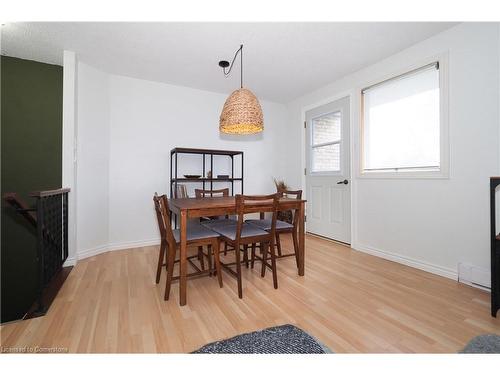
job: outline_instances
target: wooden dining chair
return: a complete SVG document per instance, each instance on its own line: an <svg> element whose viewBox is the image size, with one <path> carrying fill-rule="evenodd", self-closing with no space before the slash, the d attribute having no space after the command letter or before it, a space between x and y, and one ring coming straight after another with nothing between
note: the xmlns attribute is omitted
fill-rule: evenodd
<svg viewBox="0 0 500 375"><path fill-rule="evenodd" d="M233 224L226 224L216 225L211 228L221 235L221 240L235 248L235 259L236 272L229 268L230 264L225 264L221 263L223 267L237 279L238 291L239 298L242 298L242 279L240 246L243 246L245 252L249 245L255 243L261 243L263 251L261 276L264 277L266 267L271 267L273 274L273 285L276 290L278 285L275 257L276 258L274 242L275 234L277 211L279 196L278 194L273 194L262 196L236 195L236 204L237 222ZM272 213L271 226L270 231L266 231L244 222L244 215L251 212L255 212L256 205L261 205L266 201L270 203L269 208L264 211ZM267 252L270 248L271 260L271 264L267 264Z"/></svg>
<svg viewBox="0 0 500 375"><path fill-rule="evenodd" d="M275 239L278 254L277 258L282 257L295 256L297 267L299 267L299 260L298 241L297 232L299 216L298 213L298 209L292 210L292 223L280 220L276 220ZM289 233L292 235L293 247L294 253L284 254L282 252L280 237L281 234L286 234ZM271 229L271 219L265 219L262 214L261 219L246 220L246 222L269 232ZM302 190L298 190L294 191L290 190L285 190L279 189L278 193L281 197L285 197L300 200L302 197ZM255 253L256 245L252 244L251 266L253 266L255 259Z"/></svg>
<svg viewBox="0 0 500 375"><path fill-rule="evenodd" d="M206 218L202 218L201 224L205 226L209 229L215 225L230 224L235 224L236 222L235 218L230 218L228 214L224 216L210 217ZM229 196L229 188L222 188L224 189L211 190L195 189L195 198L214 197L225 197ZM227 255L228 250L231 250L226 242L224 244L224 255Z"/></svg>
<svg viewBox="0 0 500 375"><path fill-rule="evenodd" d="M173 277L174 264L180 261L176 259L177 250L180 246L180 229L173 230L171 224L171 218L166 195L158 196L156 192L153 199L161 237L160 251L157 268L156 283L159 284L162 267L166 266L167 271L166 286L164 299L168 301L172 282L180 277ZM223 286L221 269L219 251L220 244L219 239L219 234L204 227L198 224L188 224L187 231L187 247L191 246L202 247L207 246L209 255L214 250L215 265L219 286ZM187 275L189 277L212 273L212 269L205 270L199 269L192 259L199 258L198 254L187 258L189 263L196 271Z"/></svg>
<svg viewBox="0 0 500 375"><path fill-rule="evenodd" d="M224 188L222 189L209 190L199 189L195 189L195 198L216 197L229 197L229 188ZM202 223L208 226L216 224L218 220L224 220L229 219L229 215L224 216L208 217L203 217L202 220L208 223ZM233 221L235 220L230 220Z"/></svg>

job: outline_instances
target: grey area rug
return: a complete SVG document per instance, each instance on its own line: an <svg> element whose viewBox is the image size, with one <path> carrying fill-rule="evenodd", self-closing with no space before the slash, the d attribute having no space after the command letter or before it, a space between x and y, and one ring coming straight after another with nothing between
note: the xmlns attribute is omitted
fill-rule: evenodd
<svg viewBox="0 0 500 375"><path fill-rule="evenodd" d="M198 354L202 353L207 354L320 354L331 353L331 351L317 340L302 330L292 325L283 325L265 329L260 331L253 332L239 335L229 339L210 343L192 353Z"/></svg>
<svg viewBox="0 0 500 375"><path fill-rule="evenodd" d="M492 335L481 335L474 338L469 342L461 352L461 353L478 354L483 353L496 354L500 354L500 336L491 334Z"/></svg>

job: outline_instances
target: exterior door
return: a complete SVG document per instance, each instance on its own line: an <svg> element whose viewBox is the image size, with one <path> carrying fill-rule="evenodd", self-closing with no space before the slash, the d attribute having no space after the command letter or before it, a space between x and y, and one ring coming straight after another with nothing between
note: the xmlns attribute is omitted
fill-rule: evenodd
<svg viewBox="0 0 500 375"><path fill-rule="evenodd" d="M306 112L306 187L308 204L307 205L307 231L311 233L347 243L351 243L351 208L350 201L351 197L350 180L350 98L346 97L316 108Z"/></svg>

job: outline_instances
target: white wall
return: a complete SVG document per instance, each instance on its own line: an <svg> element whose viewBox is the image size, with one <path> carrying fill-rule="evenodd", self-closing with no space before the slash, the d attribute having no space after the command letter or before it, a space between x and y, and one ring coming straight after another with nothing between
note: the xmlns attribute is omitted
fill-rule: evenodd
<svg viewBox="0 0 500 375"><path fill-rule="evenodd" d="M266 129L260 135L245 137L225 137L220 135L218 128L219 115L227 95L119 76L110 76L110 122L111 126L110 159L110 229L109 234L110 246L114 248L157 239L159 235L153 208L152 197L154 192L169 193L169 151L175 147L212 148L244 151L245 193L269 193L274 191L272 176L281 176L283 138L286 134L285 124L286 110L284 105L261 101ZM178 172L201 174L201 156L187 157ZM219 159L214 175L227 172L228 164Z"/></svg>
<svg viewBox="0 0 500 375"><path fill-rule="evenodd" d="M109 236L108 229L109 211L108 207L109 173L109 104L108 75L79 61L78 65L77 92L77 189L76 219L77 231L77 250L79 258L86 255L93 255L89 251L97 252L107 246Z"/></svg>
<svg viewBox="0 0 500 375"><path fill-rule="evenodd" d="M303 108L345 92L356 92L353 104L352 139L354 148L353 169L359 168L357 151L359 147L359 90L367 83L435 55L449 52L449 116L450 138L450 178L441 180L404 180L360 179L353 172L353 232L352 247L418 267L450 277L456 277L458 263L463 262L489 269L489 176L499 174L499 25L494 23L484 24L462 24L435 36L376 64L357 72L298 99L288 105L290 127L294 129L289 138L288 157L291 161L287 166L287 179L297 186L302 183L303 157L304 153L302 115Z"/></svg>
<svg viewBox="0 0 500 375"><path fill-rule="evenodd" d="M219 115L227 95L136 79L104 73L80 62L78 68L78 164L77 245L79 258L93 255L104 251L150 244L159 242L159 237L152 199L154 192L169 194L169 151L175 147L187 147L244 150L245 193L269 193L274 191L273 177L283 177L284 162L286 106L262 101L265 129L263 133L255 136L235 137L220 135L218 128ZM179 173L201 174L201 157L187 157L180 161ZM215 159L214 174L229 173L228 159ZM235 160L235 173L239 173L239 164ZM238 183L235 183L235 191L239 192ZM189 188L193 194L194 185Z"/></svg>

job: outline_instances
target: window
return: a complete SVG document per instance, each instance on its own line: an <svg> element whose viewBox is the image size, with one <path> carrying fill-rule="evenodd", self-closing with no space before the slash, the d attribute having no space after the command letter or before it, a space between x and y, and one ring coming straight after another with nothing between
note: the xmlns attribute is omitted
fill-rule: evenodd
<svg viewBox="0 0 500 375"><path fill-rule="evenodd" d="M323 115L312 120L311 155L311 168L313 173L338 172L340 171L340 154L341 132L341 112L337 111L329 114Z"/></svg>
<svg viewBox="0 0 500 375"><path fill-rule="evenodd" d="M363 144L362 167L362 172L366 174L376 172L383 173L392 172L396 174L403 175L408 172L421 173L436 173L441 171L442 158L441 141L441 114L440 77L439 64L436 62L402 75L371 86L362 91L363 125L362 140Z"/></svg>

